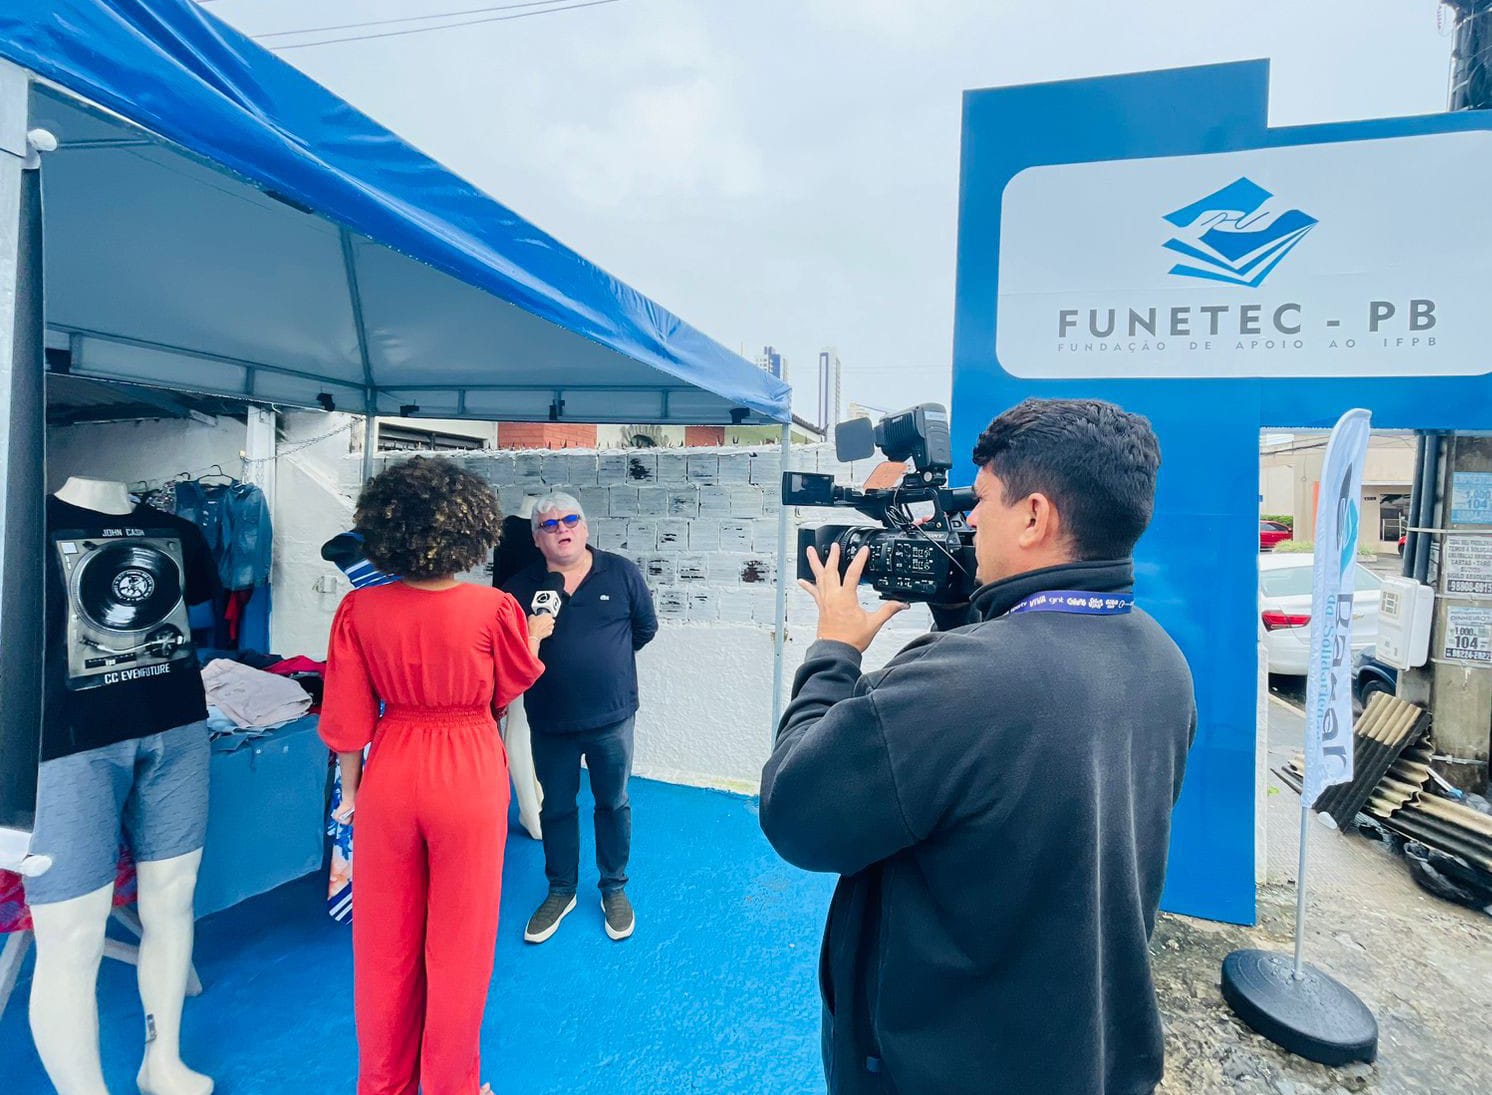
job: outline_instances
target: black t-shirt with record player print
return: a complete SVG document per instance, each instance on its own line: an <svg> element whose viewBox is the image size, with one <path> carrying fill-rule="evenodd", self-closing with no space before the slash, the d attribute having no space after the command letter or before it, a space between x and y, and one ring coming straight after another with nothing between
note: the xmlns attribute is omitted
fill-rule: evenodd
<svg viewBox="0 0 1492 1095"><path fill-rule="evenodd" d="M211 600L216 592L216 568L202 532L194 523L143 505L127 516L88 511L50 495L47 501L45 692L42 756L43 761L149 735L207 718L203 683L191 637L188 606Z"/></svg>

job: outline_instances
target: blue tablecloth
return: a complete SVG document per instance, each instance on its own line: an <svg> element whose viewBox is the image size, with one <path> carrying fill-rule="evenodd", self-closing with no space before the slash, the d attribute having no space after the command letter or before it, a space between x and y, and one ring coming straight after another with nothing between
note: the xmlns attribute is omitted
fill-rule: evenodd
<svg viewBox="0 0 1492 1095"><path fill-rule="evenodd" d="M317 718L309 715L227 752L215 747L211 759L208 833L194 901L198 917L207 916L319 869L323 864L328 751L317 735Z"/></svg>

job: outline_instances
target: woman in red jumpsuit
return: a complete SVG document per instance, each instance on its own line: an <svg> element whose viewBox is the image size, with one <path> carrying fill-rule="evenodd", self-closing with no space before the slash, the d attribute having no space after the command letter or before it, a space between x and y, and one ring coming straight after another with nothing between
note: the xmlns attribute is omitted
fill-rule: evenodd
<svg viewBox="0 0 1492 1095"><path fill-rule="evenodd" d="M416 458L387 470L366 485L355 517L371 563L403 580L354 591L342 601L333 625L320 733L341 763L345 810L355 808L356 902L353 930L356 1017L359 1043L358 1095L478 1095L479 1033L493 965L510 792L506 757L495 715L543 672L523 611L511 596L488 586L457 582L453 576L480 564L498 538L502 521L496 498L484 482L447 460ZM362 749L373 744L364 773Z"/></svg>

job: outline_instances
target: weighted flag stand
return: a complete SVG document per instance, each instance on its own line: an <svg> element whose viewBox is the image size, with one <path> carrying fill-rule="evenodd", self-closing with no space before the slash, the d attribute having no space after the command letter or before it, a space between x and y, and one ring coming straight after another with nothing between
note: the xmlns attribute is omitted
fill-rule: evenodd
<svg viewBox="0 0 1492 1095"><path fill-rule="evenodd" d="M1333 429L1326 453L1317 517L1306 739L1306 770L1302 798L1293 961L1283 954L1255 949L1236 950L1223 961L1221 980L1223 997L1238 1016L1253 1029L1293 1054L1333 1067L1377 1058L1378 1030L1374 1015L1350 989L1303 959L1307 855L1311 808L1325 786L1350 781L1352 774L1350 679L1350 635L1362 473L1370 427L1369 412L1355 409L1344 415Z"/></svg>

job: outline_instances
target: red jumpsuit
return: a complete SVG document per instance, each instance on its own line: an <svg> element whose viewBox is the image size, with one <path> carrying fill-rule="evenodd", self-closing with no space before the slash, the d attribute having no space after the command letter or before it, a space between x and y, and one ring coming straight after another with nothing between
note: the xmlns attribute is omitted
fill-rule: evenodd
<svg viewBox="0 0 1492 1095"><path fill-rule="evenodd" d="M358 752L371 740L372 748L355 801L354 1001L359 1043L359 1095L465 1095L479 1091L479 1032L494 960L510 790L506 756L493 715L536 681L544 667L529 651L526 617L513 597L497 589L467 584L435 592L394 583L350 592L339 607L332 630L320 733L327 745L336 752Z"/></svg>

